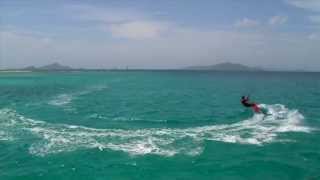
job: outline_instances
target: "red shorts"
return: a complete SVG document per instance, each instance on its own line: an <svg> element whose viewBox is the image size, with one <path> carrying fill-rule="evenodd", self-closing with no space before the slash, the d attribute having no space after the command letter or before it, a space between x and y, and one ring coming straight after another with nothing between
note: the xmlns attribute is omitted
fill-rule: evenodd
<svg viewBox="0 0 320 180"><path fill-rule="evenodd" d="M260 113L261 111L257 104L254 104L252 107L253 111L257 113Z"/></svg>

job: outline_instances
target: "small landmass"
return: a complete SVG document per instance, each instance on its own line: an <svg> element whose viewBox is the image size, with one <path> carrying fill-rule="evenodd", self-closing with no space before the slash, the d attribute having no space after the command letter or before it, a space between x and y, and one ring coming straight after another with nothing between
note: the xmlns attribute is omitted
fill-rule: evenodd
<svg viewBox="0 0 320 180"><path fill-rule="evenodd" d="M68 66L62 65L56 62L54 63L43 66L37 67L33 66L29 66L22 69L22 70L31 71L65 71L72 70L72 68Z"/></svg>
<svg viewBox="0 0 320 180"><path fill-rule="evenodd" d="M225 62L227 63L221 63L213 65L205 66L191 66L183 69L190 70L204 70L221 71L265 71L262 68L246 66L241 64L233 63Z"/></svg>

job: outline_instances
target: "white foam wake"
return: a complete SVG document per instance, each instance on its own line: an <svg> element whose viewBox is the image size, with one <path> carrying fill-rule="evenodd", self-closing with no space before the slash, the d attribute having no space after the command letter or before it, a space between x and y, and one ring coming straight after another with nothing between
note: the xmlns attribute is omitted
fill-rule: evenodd
<svg viewBox="0 0 320 180"><path fill-rule="evenodd" d="M55 96L51 99L48 102L48 104L56 106L62 106L66 105L70 103L75 99L80 96L86 95L94 92L103 90L109 87L105 85L94 85L96 86L91 86L86 88L83 90L77 92L69 93L65 93L59 94Z"/></svg>
<svg viewBox="0 0 320 180"><path fill-rule="evenodd" d="M22 139L29 135L35 136L38 138L32 142L29 151L32 154L42 156L52 153L71 151L81 148L97 148L101 150L107 149L118 151L123 151L133 155L154 154L168 156L172 156L179 153L190 155L196 155L201 153L203 149L203 142L206 140L219 141L233 143L260 145L280 140L279 134L286 132L310 132L311 128L301 125L304 118L297 110L290 110L282 105L260 105L269 110L269 115L264 117L263 115L257 114L250 118L237 123L185 128L155 128L134 130L112 129L98 129L81 126L77 126L61 124L52 124L27 118L9 109L4 109L0 110L0 140L5 140Z"/></svg>
<svg viewBox="0 0 320 180"><path fill-rule="evenodd" d="M60 94L58 95L49 101L48 104L56 106L62 106L70 103L73 99L73 95L71 94Z"/></svg>

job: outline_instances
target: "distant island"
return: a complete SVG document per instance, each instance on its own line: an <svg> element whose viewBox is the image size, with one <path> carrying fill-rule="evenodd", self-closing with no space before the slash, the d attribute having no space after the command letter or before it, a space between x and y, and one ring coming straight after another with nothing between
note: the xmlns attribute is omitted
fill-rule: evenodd
<svg viewBox="0 0 320 180"><path fill-rule="evenodd" d="M37 67L33 66L29 66L25 68L21 69L23 70L30 71L63 71L72 70L72 68L68 66L65 66L55 62L56 63L53 63L48 65Z"/></svg>
<svg viewBox="0 0 320 180"><path fill-rule="evenodd" d="M221 63L213 65L205 66L191 66L183 69L188 70L204 70L221 71L265 71L261 68L253 67L246 66L241 64L225 62L226 63Z"/></svg>

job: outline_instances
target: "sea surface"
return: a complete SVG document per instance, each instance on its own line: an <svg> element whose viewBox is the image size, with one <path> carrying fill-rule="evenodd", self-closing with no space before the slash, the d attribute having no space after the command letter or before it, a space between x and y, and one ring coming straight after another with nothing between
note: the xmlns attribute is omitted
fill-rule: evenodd
<svg viewBox="0 0 320 180"><path fill-rule="evenodd" d="M143 71L107 71L103 72L58 72L0 73L0 180L7 180L125 180L162 179L197 180L228 179L232 180L269 179L293 180L298 179L315 180L320 178L320 73L251 72ZM269 115L255 114L249 109L241 106L240 100L241 95L250 95L251 100L259 104Z"/></svg>

